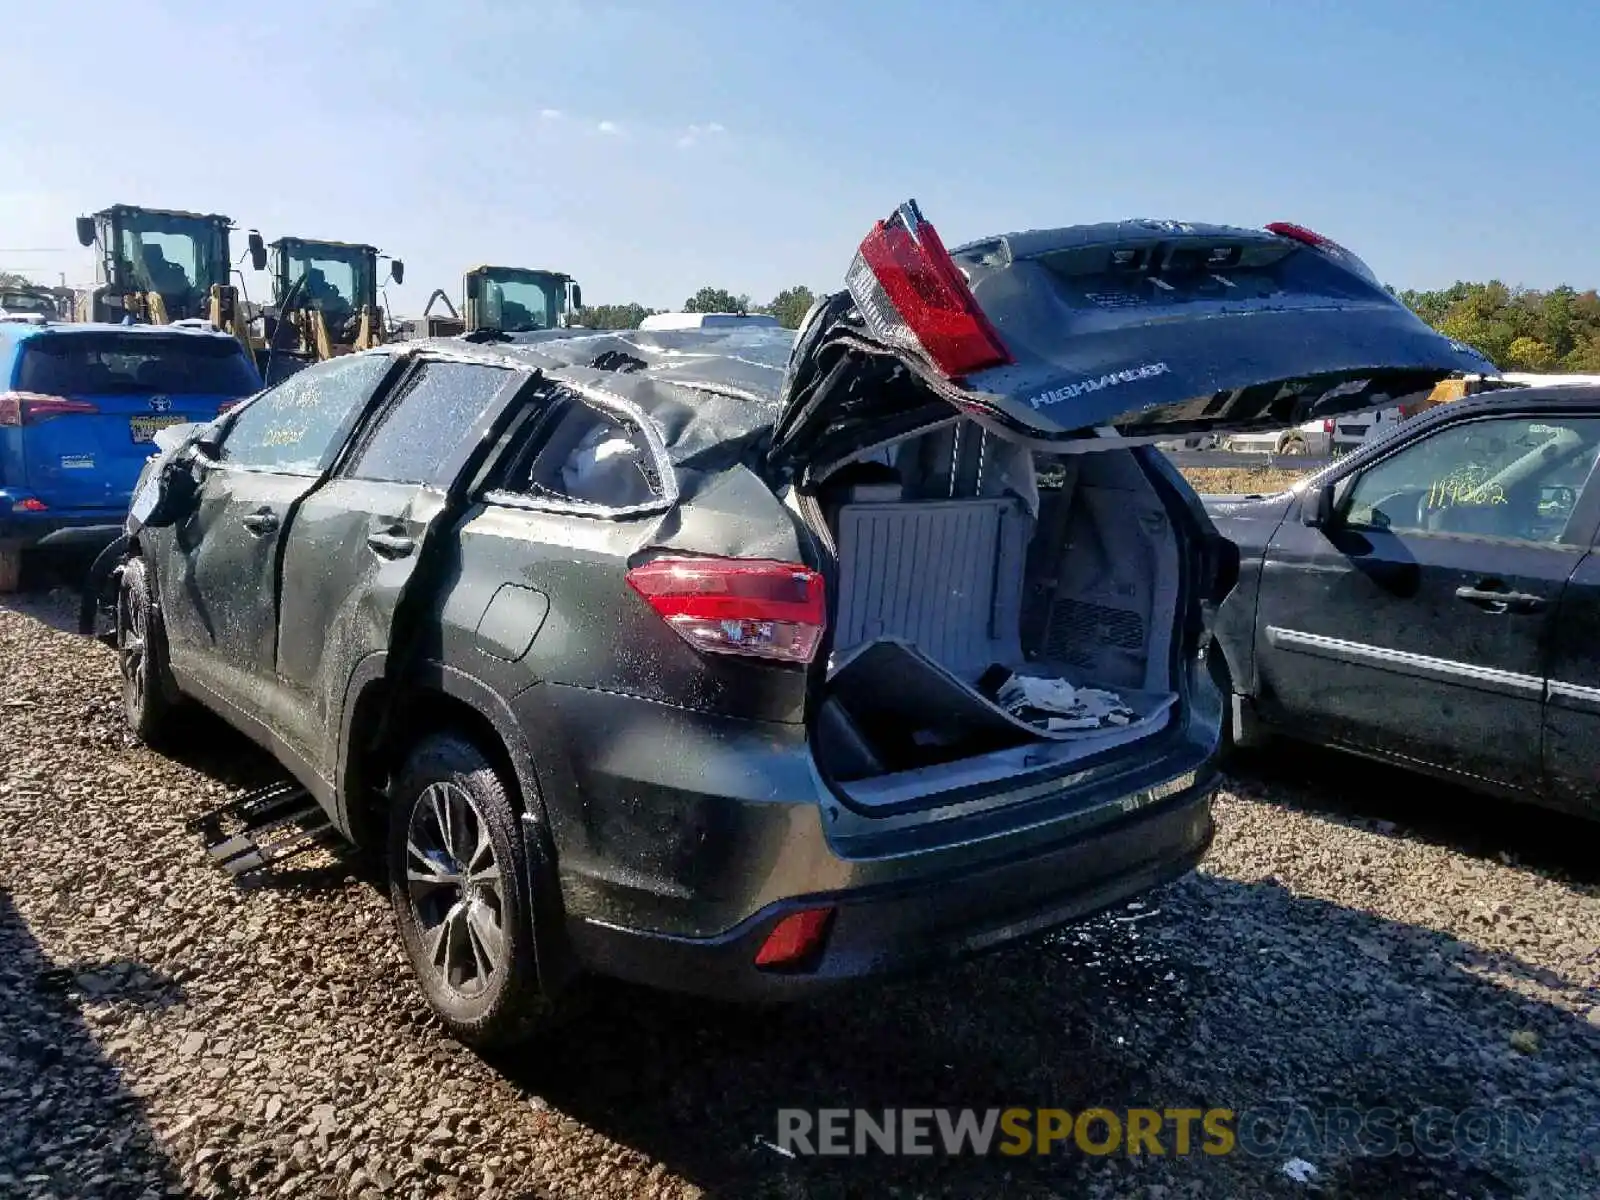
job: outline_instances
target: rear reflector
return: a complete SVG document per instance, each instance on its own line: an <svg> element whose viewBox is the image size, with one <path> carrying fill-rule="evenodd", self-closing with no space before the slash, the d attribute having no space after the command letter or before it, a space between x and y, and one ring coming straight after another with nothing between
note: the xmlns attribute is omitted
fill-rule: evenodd
<svg viewBox="0 0 1600 1200"><path fill-rule="evenodd" d="M755 956L755 965L759 967L791 967L803 963L819 950L825 938L834 912L833 908L804 909L788 915L779 921L765 940Z"/></svg>
<svg viewBox="0 0 1600 1200"><path fill-rule="evenodd" d="M847 287L863 318L876 337L893 346L926 357L945 377L956 378L1013 361L1010 354L983 312L932 225L924 220L914 201L906 201L887 222L879 222L863 241L846 277Z"/></svg>
<svg viewBox="0 0 1600 1200"><path fill-rule="evenodd" d="M813 658L825 627L824 583L820 574L802 565L771 560L673 557L657 559L628 571L627 581L683 639L700 650L805 663Z"/></svg>
<svg viewBox="0 0 1600 1200"><path fill-rule="evenodd" d="M16 427L38 423L58 416L75 414L92 415L99 413L98 407L90 402L28 392L12 391L0 394L0 427Z"/></svg>

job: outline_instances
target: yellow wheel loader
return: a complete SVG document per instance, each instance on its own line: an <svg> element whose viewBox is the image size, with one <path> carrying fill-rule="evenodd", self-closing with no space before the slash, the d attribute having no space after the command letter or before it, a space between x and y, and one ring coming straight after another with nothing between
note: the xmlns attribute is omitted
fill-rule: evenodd
<svg viewBox="0 0 1600 1200"><path fill-rule="evenodd" d="M97 249L96 286L78 296L76 318L80 321L168 324L185 320L203 320L238 337L248 347L254 348L248 330L248 320L232 280L233 266L228 242L233 223L227 216L117 204L75 222L79 244ZM264 269L267 255L260 234L249 231L249 253L256 270Z"/></svg>
<svg viewBox="0 0 1600 1200"><path fill-rule="evenodd" d="M303 362L318 361L380 345L387 339L385 312L378 302L378 248L369 245L286 237L269 244L274 304L264 315L264 341L273 353L283 353ZM389 277L398 284L404 281L404 263L398 259L389 259Z"/></svg>
<svg viewBox="0 0 1600 1200"><path fill-rule="evenodd" d="M568 274L550 270L484 265L471 269L463 275L463 306L459 313L443 289L434 290L421 317L404 322L404 336L411 338L449 337L483 332L510 335L572 327L582 304L581 288ZM433 305L442 301L450 316L434 315Z"/></svg>

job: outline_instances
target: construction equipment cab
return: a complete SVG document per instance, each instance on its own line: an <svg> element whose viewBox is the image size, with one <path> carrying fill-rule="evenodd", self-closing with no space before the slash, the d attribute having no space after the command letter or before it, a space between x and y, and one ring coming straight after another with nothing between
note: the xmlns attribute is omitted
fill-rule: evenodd
<svg viewBox="0 0 1600 1200"><path fill-rule="evenodd" d="M229 235L234 226L227 216L145 208L118 204L76 221L79 244L98 250L96 285L80 297L76 318L81 321L120 323L126 321L165 325L181 319L204 320L249 344L246 318L232 283ZM265 248L258 233L251 231L248 245L255 269L265 267Z"/></svg>
<svg viewBox="0 0 1600 1200"><path fill-rule="evenodd" d="M465 273L463 285L466 332L490 330L509 334L526 333L569 326L582 304L581 290L571 276L556 271L484 265Z"/></svg>
<svg viewBox="0 0 1600 1200"><path fill-rule="evenodd" d="M386 339L386 324L378 300L378 248L368 245L285 237L269 244L275 311L268 314L266 338L273 349L315 362L382 344ZM404 264L400 259L390 260L390 276L397 284L403 282ZM293 328L293 335L277 333L284 324Z"/></svg>

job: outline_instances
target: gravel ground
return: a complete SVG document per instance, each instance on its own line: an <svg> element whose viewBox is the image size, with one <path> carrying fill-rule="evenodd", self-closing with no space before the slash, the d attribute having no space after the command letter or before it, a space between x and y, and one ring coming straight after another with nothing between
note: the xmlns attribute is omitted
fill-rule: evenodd
<svg viewBox="0 0 1600 1200"><path fill-rule="evenodd" d="M1197 875L1090 925L938 975L787 1010L732 1009L606 987L562 1035L506 1061L484 1061L444 1038L414 993L378 891L331 859L240 889L208 865L180 821L274 775L273 765L225 729L201 720L180 760L132 744L121 723L110 651L69 633L70 596L24 598L0 610L0 1195L10 1196L901 1196L1596 1196L1600 1114L1600 837L1589 827L1310 753L1268 759L1220 800L1218 843ZM1223 1107L1267 1114L1259 1144L1301 1105L1320 1117L1336 1106L1390 1106L1403 1114L1509 1105L1547 1121L1543 1145L1376 1157L1304 1139L1225 1157L1056 1154L1047 1158L787 1159L770 1148L778 1108L943 1106Z"/></svg>

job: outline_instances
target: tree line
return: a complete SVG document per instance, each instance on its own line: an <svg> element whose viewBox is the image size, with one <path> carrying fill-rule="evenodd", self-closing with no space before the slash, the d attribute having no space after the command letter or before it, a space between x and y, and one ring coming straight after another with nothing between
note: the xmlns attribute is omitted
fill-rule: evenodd
<svg viewBox="0 0 1600 1200"><path fill-rule="evenodd" d="M764 314L776 317L783 328L796 329L816 298L811 289L803 285L784 288L766 304L754 304L748 294L735 294L725 288L703 287L685 301L680 311L702 313ZM635 302L588 306L579 310L578 324L591 329L634 329L644 318L663 310L648 308Z"/></svg>
<svg viewBox="0 0 1600 1200"><path fill-rule="evenodd" d="M1581 292L1564 285L1547 291L1512 287L1493 279L1487 283L1458 282L1448 288L1431 291L1403 290L1395 294L1434 328L1481 351L1504 371L1600 374L1600 297L1594 289Z"/></svg>

